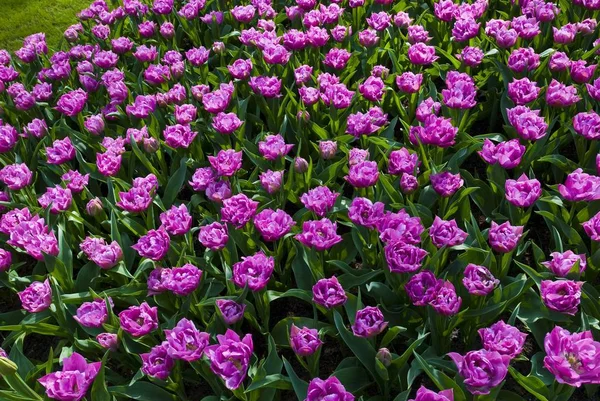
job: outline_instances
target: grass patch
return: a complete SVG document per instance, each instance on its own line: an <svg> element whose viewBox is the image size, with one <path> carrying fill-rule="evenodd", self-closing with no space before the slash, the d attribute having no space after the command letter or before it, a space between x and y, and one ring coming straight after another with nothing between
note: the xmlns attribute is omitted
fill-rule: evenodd
<svg viewBox="0 0 600 401"><path fill-rule="evenodd" d="M72 24L77 22L76 14L91 3L91 0L0 0L0 47L13 51L21 47L23 38L31 34L45 31L47 40L49 46L56 47L61 40L64 30Z"/></svg>

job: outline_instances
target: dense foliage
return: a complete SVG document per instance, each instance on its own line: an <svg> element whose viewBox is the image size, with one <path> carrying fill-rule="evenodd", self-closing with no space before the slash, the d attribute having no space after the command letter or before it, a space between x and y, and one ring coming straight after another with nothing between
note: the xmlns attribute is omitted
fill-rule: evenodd
<svg viewBox="0 0 600 401"><path fill-rule="evenodd" d="M29 36L17 52L0 51L0 329L4 336L0 353L0 400L192 400L467 401L500 401L592 399L600 380L600 304L600 156L600 78L596 78L598 0L547 2L543 0L408 1L404 0L277 1L133 0L96 1L78 15L81 22L66 29L63 50L49 53L43 33Z"/></svg>

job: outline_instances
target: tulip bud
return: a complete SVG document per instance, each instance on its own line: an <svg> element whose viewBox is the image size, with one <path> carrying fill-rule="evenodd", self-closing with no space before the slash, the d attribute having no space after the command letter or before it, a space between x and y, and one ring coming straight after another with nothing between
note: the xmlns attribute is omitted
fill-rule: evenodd
<svg viewBox="0 0 600 401"><path fill-rule="evenodd" d="M218 54L222 53L225 49L225 46L223 42L214 42L212 48L213 51Z"/></svg>
<svg viewBox="0 0 600 401"><path fill-rule="evenodd" d="M310 119L310 113L309 115L308 111L302 111L302 110L297 113L297 118L299 121L308 122Z"/></svg>
<svg viewBox="0 0 600 401"><path fill-rule="evenodd" d="M103 210L103 205L101 201L98 197L92 199L87 203L86 208L86 213L91 216L95 216L102 212Z"/></svg>
<svg viewBox="0 0 600 401"><path fill-rule="evenodd" d="M390 365L392 361L392 356L390 352L387 348L380 348L376 354L376 358L386 367L390 366Z"/></svg>
<svg viewBox="0 0 600 401"><path fill-rule="evenodd" d="M297 157L294 162L294 168L296 172L301 174L306 172L308 169L308 163L305 159L301 157Z"/></svg>
<svg viewBox="0 0 600 401"><path fill-rule="evenodd" d="M155 153L158 149L160 145L157 139L156 139L152 137L150 138L145 138L143 142L143 147L146 152L151 153Z"/></svg>
<svg viewBox="0 0 600 401"><path fill-rule="evenodd" d="M107 333L102 333L96 336L96 338L100 345L104 348L111 351L116 351L118 347L118 338L117 334Z"/></svg>
<svg viewBox="0 0 600 401"><path fill-rule="evenodd" d="M17 371L17 365L6 357L0 357L0 376L9 376L14 375Z"/></svg>
<svg viewBox="0 0 600 401"><path fill-rule="evenodd" d="M319 149L321 157L325 160L327 160L332 159L335 155L337 151L337 143L334 141L322 141L320 142L319 143Z"/></svg>
<svg viewBox="0 0 600 401"><path fill-rule="evenodd" d="M403 193L408 194L412 193L413 192L418 189L418 181L416 177L412 175L407 173L403 173L400 182L400 187Z"/></svg>

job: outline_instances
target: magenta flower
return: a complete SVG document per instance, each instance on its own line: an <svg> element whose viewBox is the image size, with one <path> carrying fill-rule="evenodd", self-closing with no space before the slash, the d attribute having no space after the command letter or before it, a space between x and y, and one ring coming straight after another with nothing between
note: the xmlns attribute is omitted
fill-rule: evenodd
<svg viewBox="0 0 600 401"><path fill-rule="evenodd" d="M193 175L191 181L189 181L190 186L196 191L205 191L210 183L212 183L216 180L216 176L214 170L210 167L197 168Z"/></svg>
<svg viewBox="0 0 600 401"><path fill-rule="evenodd" d="M464 276L462 283L471 295L481 296L485 296L491 293L497 286L500 283L486 267L469 263L464 270Z"/></svg>
<svg viewBox="0 0 600 401"><path fill-rule="evenodd" d="M91 327L96 328L101 327L107 321L108 315L105 299L97 299L91 302L84 302L77 310L77 314L73 318L84 327ZM111 297L107 299L111 305L113 305Z"/></svg>
<svg viewBox="0 0 600 401"><path fill-rule="evenodd" d="M433 46L429 46L421 42L419 42L410 46L408 50L408 57L411 63L417 65L429 65L436 61L439 57L435 55L435 49Z"/></svg>
<svg viewBox="0 0 600 401"><path fill-rule="evenodd" d="M557 325L552 331L546 334L544 341L544 346L546 354L544 361L544 367L551 372L559 383L567 384L575 387L579 387L583 384L596 384L600 383L600 366L598 362L600 359L600 343L593 339L591 331L586 331L579 333L571 333Z"/></svg>
<svg viewBox="0 0 600 401"><path fill-rule="evenodd" d="M530 179L523 173L518 180L508 179L505 183L505 197L510 203L517 207L526 208L532 206L541 196L542 192L540 183L536 178Z"/></svg>
<svg viewBox="0 0 600 401"><path fill-rule="evenodd" d="M359 85L359 91L365 99L375 102L382 100L384 93L385 85L382 79L378 77L370 76L365 80L365 82Z"/></svg>
<svg viewBox="0 0 600 401"><path fill-rule="evenodd" d="M117 334L109 333L101 333L96 336L96 339L102 348L112 351L116 351L118 348L119 343L118 336Z"/></svg>
<svg viewBox="0 0 600 401"><path fill-rule="evenodd" d="M224 248L229 238L227 226L222 224L218 222L213 222L213 223L200 227L199 234L198 238L201 244L205 247L215 251L219 250Z"/></svg>
<svg viewBox="0 0 600 401"><path fill-rule="evenodd" d="M433 189L442 197L447 197L451 196L459 189L463 186L464 182L461 177L459 173L453 174L445 170L444 172L436 174L432 174L430 178Z"/></svg>
<svg viewBox="0 0 600 401"><path fill-rule="evenodd" d="M520 144L518 139L514 139L496 144L495 146L489 139L485 139L482 150L477 153L489 164L495 164L497 163L502 167L506 169L511 169L517 167L520 163L522 157L526 151L526 147Z"/></svg>
<svg viewBox="0 0 600 401"><path fill-rule="evenodd" d="M348 209L348 217L353 223L359 225L372 229L376 229L379 221L384 217L384 204L381 202L377 202L373 203L370 199L360 197L356 197L352 201Z"/></svg>
<svg viewBox="0 0 600 401"><path fill-rule="evenodd" d="M368 306L357 311L354 324L352 326L353 334L358 337L367 338L375 336L379 334L387 327L388 323L384 320L384 316L379 308Z"/></svg>
<svg viewBox="0 0 600 401"><path fill-rule="evenodd" d="M319 217L324 217L334 206L339 195L339 193L331 191L327 186L320 186L310 190L302 195L300 199L303 205L308 209L313 212Z"/></svg>
<svg viewBox="0 0 600 401"><path fill-rule="evenodd" d="M328 279L321 279L312 287L313 295L313 301L322 306L329 309L342 305L347 301L347 296L343 288L335 276Z"/></svg>
<svg viewBox="0 0 600 401"><path fill-rule="evenodd" d="M14 191L24 188L32 182L33 175L25 163L19 164L10 164L3 167L0 171L0 180L10 189Z"/></svg>
<svg viewBox="0 0 600 401"><path fill-rule="evenodd" d="M250 77L249 85L256 94L263 96L266 98L274 98L280 96L282 82L280 78L274 77L257 76L257 77Z"/></svg>
<svg viewBox="0 0 600 401"><path fill-rule="evenodd" d="M444 283L440 280L436 279L435 275L430 270L424 270L414 275L413 275L407 283L406 283L404 288L413 305L418 306L424 306L430 303L436 295L438 286Z"/></svg>
<svg viewBox="0 0 600 401"><path fill-rule="evenodd" d="M387 244L384 248L384 250L386 261L391 272L396 273L413 273L417 271L421 268L423 259L427 256L428 252L414 245L408 244L401 241L395 241Z"/></svg>
<svg viewBox="0 0 600 401"><path fill-rule="evenodd" d="M537 82L529 80L528 78L524 78L520 79L515 79L510 83L508 85L508 95L511 99L516 105L524 105L533 101L536 100L541 90L542 89L537 86Z"/></svg>
<svg viewBox="0 0 600 401"><path fill-rule="evenodd" d="M168 345L167 352L170 357L174 359L180 359L189 362L197 360L201 358L205 348L209 344L210 336L208 333L198 331L193 322L183 317L172 330L165 330L165 335Z"/></svg>
<svg viewBox="0 0 600 401"><path fill-rule="evenodd" d="M83 356L75 352L72 355L62 361L63 366L61 371L48 374L38 380L46 390L46 394L49 398L66 401L79 401L84 398L88 390L98 373L101 367L102 362L87 363Z"/></svg>
<svg viewBox="0 0 600 401"><path fill-rule="evenodd" d="M260 174L259 178L261 185L269 194L273 194L279 191L282 184L284 171L273 171L269 169Z"/></svg>
<svg viewBox="0 0 600 401"><path fill-rule="evenodd" d="M421 243L421 235L424 230L424 228L419 217L412 217L403 209L395 213L388 212L377 222L377 228L380 233L380 239L385 243L401 242L415 245Z"/></svg>
<svg viewBox="0 0 600 401"><path fill-rule="evenodd" d="M228 149L226 150L222 150L218 152L217 156L208 156L209 161L211 165L215 171L219 176L227 176L225 177L233 176L242 166L242 152L240 151L237 152L233 149Z"/></svg>
<svg viewBox="0 0 600 401"><path fill-rule="evenodd" d="M35 313L43 311L49 308L52 302L52 292L48 278L43 282L33 282L24 290L18 293L21 302L22 308L31 313Z"/></svg>
<svg viewBox="0 0 600 401"><path fill-rule="evenodd" d="M171 269L169 273L162 276L162 286L166 290L168 290L178 296L187 296L194 292L198 288L202 275L202 271L192 264L188 263L181 267L175 267Z"/></svg>
<svg viewBox="0 0 600 401"><path fill-rule="evenodd" d="M241 319L243 318L244 313L246 306L245 304L240 304L232 300L226 299L216 299L215 303L225 323L229 325L233 325Z"/></svg>
<svg viewBox="0 0 600 401"><path fill-rule="evenodd" d="M223 200L223 206L221 210L221 217L223 222L232 224L235 227L239 229L243 228L252 218L255 214L259 203L250 199L244 194L238 194Z"/></svg>
<svg viewBox="0 0 600 401"><path fill-rule="evenodd" d="M160 214L161 228L171 235L182 235L186 233L191 229L192 221L192 217L189 213L184 203L179 206L180 207L173 206L168 210Z"/></svg>
<svg viewBox="0 0 600 401"><path fill-rule="evenodd" d="M290 144L286 144L284 138L279 134L275 135L267 135L258 145L259 151L264 158L268 160L273 161L285 156L290 152L294 145Z"/></svg>
<svg viewBox="0 0 600 401"><path fill-rule="evenodd" d="M261 250L252 256L242 257L241 261L234 264L232 269L233 273L233 281L238 287L243 288L247 286L253 291L259 291L266 287L270 279L274 269L274 265L275 261L273 257L267 257Z"/></svg>
<svg viewBox="0 0 600 401"><path fill-rule="evenodd" d="M559 312L571 315L575 315L577 313L581 295L581 289L584 283L570 280L559 280L555 281L547 280L542 280L540 289L543 302L550 309Z"/></svg>
<svg viewBox="0 0 600 401"><path fill-rule="evenodd" d="M281 209L274 210L270 209L264 209L254 217L254 224L257 230L265 241L275 241L280 239L290 232L291 228L295 225L295 223L291 216Z"/></svg>
<svg viewBox="0 0 600 401"><path fill-rule="evenodd" d="M583 273L586 268L586 254L576 254L570 250L568 250L563 253L557 252L553 252L549 255L553 258L551 261L542 262L542 265L546 266L551 272L560 277L565 277L575 266L578 262L578 273Z"/></svg>
<svg viewBox="0 0 600 401"><path fill-rule="evenodd" d="M577 88L574 86L568 86L553 79L547 88L546 93L546 102L549 106L554 107L568 107L577 103L581 99L577 93Z"/></svg>
<svg viewBox="0 0 600 401"><path fill-rule="evenodd" d="M88 93L82 89L76 89L78 90L71 91L64 94L60 97L57 103L56 108L59 112L67 116L73 117L79 114L83 109L88 99Z"/></svg>
<svg viewBox="0 0 600 401"><path fill-rule="evenodd" d="M496 222L492 221L489 231L489 241L492 248L495 252L507 253L512 251L517 245L523 233L523 226L513 226L507 221L499 225Z"/></svg>
<svg viewBox="0 0 600 401"><path fill-rule="evenodd" d="M225 335L217 335L219 344L205 347L205 353L211 361L210 367L213 372L225 381L225 385L228 389L233 390L237 389L241 384L245 378L248 370L250 359L254 348L251 334L246 334L242 340L233 330L228 329Z"/></svg>
<svg viewBox="0 0 600 401"><path fill-rule="evenodd" d="M388 169L388 174L398 175L402 175L402 173L414 174L417 170L420 163L417 153L411 153L405 148L400 148L402 149L392 151L389 156Z"/></svg>
<svg viewBox="0 0 600 401"><path fill-rule="evenodd" d="M441 391L437 393L431 390L430 390L423 386L421 386L417 391L415 399L409 400L410 401L454 401L453 389L449 389ZM433 3L436 5L440 3Z"/></svg>
<svg viewBox="0 0 600 401"><path fill-rule="evenodd" d="M580 135L589 140L600 139L600 115L599 115L593 111L588 112L583 112L576 114L573 118L573 127L576 133Z"/></svg>
<svg viewBox="0 0 600 401"><path fill-rule="evenodd" d="M301 329L294 324L292 324L289 337L291 349L298 355L305 357L312 355L320 348L323 342L320 340L318 330L305 327Z"/></svg>
<svg viewBox="0 0 600 401"><path fill-rule="evenodd" d="M489 394L491 390L502 382L507 375L510 358L508 355L502 355L496 351L490 351L484 349L480 350L467 352L463 357L457 353L452 352L448 354L457 366L459 373L464 379L464 383L469 391L475 395L482 395Z"/></svg>
<svg viewBox="0 0 600 401"><path fill-rule="evenodd" d="M232 134L234 132L243 125L243 121L240 120L235 113L227 113L219 112L213 119L213 127L218 133L226 135Z"/></svg>
<svg viewBox="0 0 600 401"><path fill-rule="evenodd" d="M336 376L332 376L325 380L318 378L312 379L308 387L307 396L304 401L319 401L323 400L342 401L354 401L355 397L349 392L345 388Z"/></svg>
<svg viewBox="0 0 600 401"><path fill-rule="evenodd" d="M379 177L379 173L378 169L377 162L373 161L363 161L350 167L348 175L344 177L353 187L358 188L366 188L375 185Z"/></svg>
<svg viewBox="0 0 600 401"><path fill-rule="evenodd" d="M463 301L458 295L453 284L449 281L440 281L436 286L434 295L432 299L428 304L438 313L445 316L451 316L457 314Z"/></svg>
<svg viewBox="0 0 600 401"><path fill-rule="evenodd" d="M594 241L600 241L600 212L599 212L587 221L582 224L583 227L587 235Z"/></svg>
<svg viewBox="0 0 600 401"><path fill-rule="evenodd" d="M507 324L504 321L500 320L488 328L483 328L478 330L482 342L485 349L489 351L496 351L501 355L505 355L515 359L522 351L527 335L528 334L520 332L517 328Z"/></svg>
<svg viewBox="0 0 600 401"><path fill-rule="evenodd" d="M318 220L307 221L303 223L302 232L296 235L295 238L304 245L308 247L314 247L317 251L321 251L329 249L338 243L342 241L342 237L337 234L337 224L326 218Z"/></svg>
<svg viewBox="0 0 600 401"><path fill-rule="evenodd" d="M147 232L147 234L142 236L135 245L134 244L131 248L136 250L141 257L145 257L155 261L159 261L165 257L169 249L170 243L170 238L166 231L162 229L157 230L153 229Z"/></svg>
<svg viewBox="0 0 600 401"><path fill-rule="evenodd" d="M141 337L157 329L158 327L158 322L157 307L150 307L145 301L139 306L131 306L127 309L119 313L120 324L122 329L134 337Z"/></svg>
<svg viewBox="0 0 600 401"><path fill-rule="evenodd" d="M518 135L525 140L535 141L545 136L548 126L543 117L540 116L540 110L532 110L526 106L517 106L511 109L507 109L507 115L509 122L515 129Z"/></svg>
<svg viewBox="0 0 600 401"><path fill-rule="evenodd" d="M429 230L429 234L433 244L440 249L443 246L451 247L462 244L466 239L468 234L459 228L454 219L447 221L441 219L436 215L433 223Z"/></svg>
<svg viewBox="0 0 600 401"><path fill-rule="evenodd" d="M38 202L42 208L46 208L50 207L50 213L57 214L61 212L67 211L70 207L72 203L72 197L71 190L67 188L62 188L59 184L54 187L49 187L43 195L38 198Z"/></svg>
<svg viewBox="0 0 600 401"><path fill-rule="evenodd" d="M580 168L575 170L567 176L567 178L564 184L559 184L558 189L560 193L566 200L575 202L580 201L591 201L600 199L600 177L595 176L584 173L582 169Z"/></svg>
<svg viewBox="0 0 600 401"><path fill-rule="evenodd" d="M47 160L49 164L61 164L69 161L75 158L76 149L72 144L70 138L66 137L65 139L61 140L57 140L53 142L52 147L46 147Z"/></svg>
<svg viewBox="0 0 600 401"><path fill-rule="evenodd" d="M319 150L321 157L325 160L329 160L334 158L336 153L337 153L338 147L336 142L334 141L320 141L319 144Z"/></svg>
<svg viewBox="0 0 600 401"><path fill-rule="evenodd" d="M443 100L444 103L447 107L457 109L467 109L475 107L476 103L475 97L477 88L476 89L473 79L468 74L451 71L447 74L446 83L447 89L442 90Z"/></svg>
<svg viewBox="0 0 600 401"><path fill-rule="evenodd" d="M0 248L0 272L4 272L8 271L12 263L12 257L11 253L5 250Z"/></svg>
<svg viewBox="0 0 600 401"><path fill-rule="evenodd" d="M146 375L163 380L167 379L174 365L173 359L169 356L168 351L169 347L167 341L163 341L162 343L152 348L149 353L140 354L143 363L141 370Z"/></svg>

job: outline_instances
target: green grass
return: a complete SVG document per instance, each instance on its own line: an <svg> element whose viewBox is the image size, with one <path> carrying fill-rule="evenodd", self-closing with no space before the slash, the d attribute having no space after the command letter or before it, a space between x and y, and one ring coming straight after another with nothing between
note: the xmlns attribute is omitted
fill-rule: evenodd
<svg viewBox="0 0 600 401"><path fill-rule="evenodd" d="M47 40L49 46L56 47L62 38L63 33L66 28L76 22L76 14L91 3L91 0L0 0L0 47L13 51L21 47L23 38L31 34L45 31Z"/></svg>

